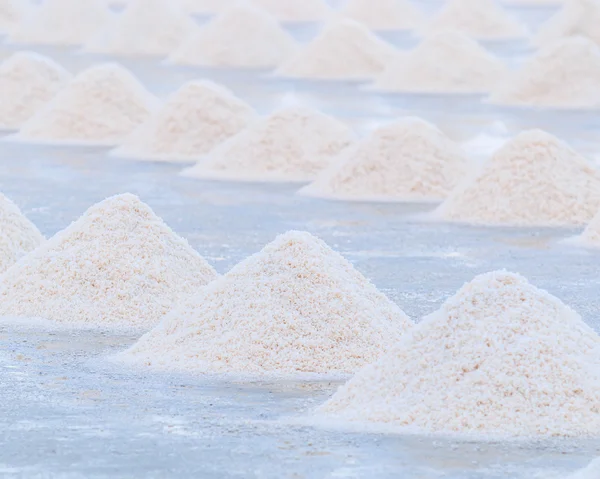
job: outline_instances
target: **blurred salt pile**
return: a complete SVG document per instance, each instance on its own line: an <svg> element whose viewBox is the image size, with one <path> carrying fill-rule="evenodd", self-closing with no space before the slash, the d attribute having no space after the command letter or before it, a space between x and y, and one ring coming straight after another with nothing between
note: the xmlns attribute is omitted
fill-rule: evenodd
<svg viewBox="0 0 600 479"><path fill-rule="evenodd" d="M258 120L246 129L211 151L206 160L183 172L184 176L200 178L220 178L247 181L310 181L334 160L338 154L352 142L354 136L349 127L334 118L303 107L288 107L274 112L266 118Z"/></svg>
<svg viewBox="0 0 600 479"><path fill-rule="evenodd" d="M185 84L170 96L161 108L149 118L126 139L121 147L115 149L112 155L166 161L193 161L210 151L213 147L242 130L256 117L253 109L226 89L209 81L193 81Z"/></svg>
<svg viewBox="0 0 600 479"><path fill-rule="evenodd" d="M279 21L286 22L317 22L326 20L333 12L325 0L250 0L256 5L264 9L275 16Z"/></svg>
<svg viewBox="0 0 600 479"><path fill-rule="evenodd" d="M233 4L238 0L181 0L184 10L189 13L198 14L203 14L203 15L220 13Z"/></svg>
<svg viewBox="0 0 600 479"><path fill-rule="evenodd" d="M349 0L340 11L341 15L355 20L373 30L410 30L420 26L424 19L424 13L409 0Z"/></svg>
<svg viewBox="0 0 600 479"><path fill-rule="evenodd" d="M28 5L24 4L22 0L0 0L0 34L10 33L21 21L31 7Z"/></svg>
<svg viewBox="0 0 600 479"><path fill-rule="evenodd" d="M546 23L542 25L534 39L534 43L541 48L551 43L566 37L577 36L584 36L597 43L600 43L600 1L596 0L568 0L562 9L549 19Z"/></svg>

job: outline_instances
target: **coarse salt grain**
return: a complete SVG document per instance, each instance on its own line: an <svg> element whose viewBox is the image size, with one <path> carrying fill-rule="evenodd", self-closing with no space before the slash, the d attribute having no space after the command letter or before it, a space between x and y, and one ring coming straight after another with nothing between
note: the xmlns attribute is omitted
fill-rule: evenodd
<svg viewBox="0 0 600 479"><path fill-rule="evenodd" d="M600 44L600 32L597 27L600 22L600 2L597 0L570 0L565 3L563 7L545 23L539 29L533 41L534 44L539 47L545 47L558 40L569 37L576 36L582 36Z"/></svg>
<svg viewBox="0 0 600 479"><path fill-rule="evenodd" d="M327 19L332 13L331 9L324 0L251 0L252 3L264 9L276 17L279 21L286 22L319 22Z"/></svg>
<svg viewBox="0 0 600 479"><path fill-rule="evenodd" d="M424 13L409 0L349 0L341 10L340 14L345 17L358 21L367 27L374 30L408 30L413 29L421 25L424 19Z"/></svg>

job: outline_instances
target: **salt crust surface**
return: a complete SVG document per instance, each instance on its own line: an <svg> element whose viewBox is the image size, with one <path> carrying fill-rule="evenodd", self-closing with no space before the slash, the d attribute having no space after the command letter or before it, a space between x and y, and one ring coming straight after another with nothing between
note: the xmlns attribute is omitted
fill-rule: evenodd
<svg viewBox="0 0 600 479"><path fill-rule="evenodd" d="M29 119L57 94L60 90L66 86L73 76L51 59L33 52L23 51L15 53L0 64L0 110L0 129L18 129L23 123Z"/></svg>
<svg viewBox="0 0 600 479"><path fill-rule="evenodd" d="M396 58L375 80L373 87L378 90L436 93L485 93L490 91L507 76L507 68L503 62L465 34L454 31L447 31L428 36L413 50Z"/></svg>
<svg viewBox="0 0 600 479"><path fill-rule="evenodd" d="M600 172L589 162L561 141L549 134L539 130L529 130L521 133L501 147L482 168L456 188L433 215L443 220L482 224L525 226L563 226L584 224L590 221L600 208Z"/></svg>
<svg viewBox="0 0 600 479"><path fill-rule="evenodd" d="M492 436L584 436L600 434L600 384L598 373L600 362L600 338L577 314L558 299L528 283L522 276L501 270L479 276L464 286L437 311L426 317L403 337L395 347L378 361L362 370L318 409L318 413L348 421L391 425L417 432L452 434L482 434Z"/></svg>
<svg viewBox="0 0 600 479"><path fill-rule="evenodd" d="M8 33L19 24L26 12L26 7L19 2L19 0L0 0L0 33Z"/></svg>
<svg viewBox="0 0 600 479"><path fill-rule="evenodd" d="M289 0L285 1L279 0L251 0L252 3L264 9L276 17L279 21L286 22L317 22L325 20L330 17L333 12L327 4L325 0Z"/></svg>
<svg viewBox="0 0 600 479"><path fill-rule="evenodd" d="M459 147L434 126L418 118L408 117L376 129L357 145L343 152L336 162L318 176L315 182L300 190L300 194L311 196L349 200L404 201L423 201L440 200L448 196L451 190L461 181L468 170L469 162Z"/></svg>
<svg viewBox="0 0 600 479"><path fill-rule="evenodd" d="M412 324L405 314L381 293L346 260L320 240L306 232L289 232L278 237L261 251L238 264L228 273L201 290L197 296L181 303L154 329L118 357L132 364L160 369L205 373L232 373L256 375L315 373L345 374L373 361L397 341Z"/></svg>
<svg viewBox="0 0 600 479"><path fill-rule="evenodd" d="M11 43L26 44L38 44L70 46L81 45L115 17L103 0L45 0L42 4L29 9L27 14L11 32L8 39Z"/></svg>
<svg viewBox="0 0 600 479"><path fill-rule="evenodd" d="M158 104L158 100L145 89L130 72L118 64L106 63L89 68L78 75L49 103L29 121L25 123L15 139L30 141L65 143L108 144L120 143L129 133L149 117Z"/></svg>
<svg viewBox="0 0 600 479"><path fill-rule="evenodd" d="M561 9L542 25L535 37L533 43L539 47L543 47L563 38L574 36L582 36L588 38L596 43L600 43L600 30L597 28L600 23L600 2L597 0L568 0Z"/></svg>
<svg viewBox="0 0 600 479"><path fill-rule="evenodd" d="M321 79L367 79L372 78L383 70L386 66L398 53L395 48L378 37L361 24L352 20L345 19L328 25L319 33L317 37L287 61L283 63L276 73L281 76Z"/></svg>
<svg viewBox="0 0 600 479"><path fill-rule="evenodd" d="M367 27L373 30L408 30L413 29L421 25L424 20L424 13L409 0L349 0L341 10L340 14L345 17L358 21Z"/></svg>
<svg viewBox="0 0 600 479"><path fill-rule="evenodd" d="M190 16L176 2L160 0L134 0L129 3L124 11L101 31L84 45L84 50L89 52L128 56L166 56L176 48L191 35L198 31L198 26Z"/></svg>
<svg viewBox="0 0 600 479"><path fill-rule="evenodd" d="M39 318L56 321L74 327L94 327L124 329L153 327L164 314L179 300L196 292L201 287L218 277L212 267L181 238L174 233L151 209L134 195L126 194L109 198L91 207L81 217L10 268L0 279L0 315Z"/></svg>
<svg viewBox="0 0 600 479"><path fill-rule="evenodd" d="M183 172L184 176L204 178L223 178L247 181L309 181L330 164L343 149L349 146L354 139L354 134L348 126L332 117L304 107L289 107L276 111L265 118L258 120L246 129L211 151L206 161L201 161L195 166Z"/></svg>
<svg viewBox="0 0 600 479"><path fill-rule="evenodd" d="M596 479L600 477L600 457L591 462L588 466L582 469L567 477L566 479Z"/></svg>
<svg viewBox="0 0 600 479"><path fill-rule="evenodd" d="M169 63L188 65L198 65L224 67L253 68L272 68L277 66L296 51L298 45L292 36L281 27L272 15L247 3L239 3L226 10L201 29L194 35L185 40L168 58Z"/></svg>
<svg viewBox="0 0 600 479"><path fill-rule="evenodd" d="M3 273L23 256L38 247L44 240L42 235L33 223L26 218L12 201L0 193L0 273Z"/></svg>
<svg viewBox="0 0 600 479"><path fill-rule="evenodd" d="M250 124L256 115L252 108L225 88L209 81L193 81L187 83L169 97L161 108L126 138L122 146L111 152L115 156L130 157L144 159L170 161L193 161L209 152L213 147L237 133Z"/></svg>

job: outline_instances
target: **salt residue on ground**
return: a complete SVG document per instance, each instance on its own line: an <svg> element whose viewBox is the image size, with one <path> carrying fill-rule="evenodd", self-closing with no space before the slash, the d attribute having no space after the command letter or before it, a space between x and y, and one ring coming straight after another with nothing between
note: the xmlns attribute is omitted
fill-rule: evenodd
<svg viewBox="0 0 600 479"><path fill-rule="evenodd" d="M487 93L506 78L507 69L503 62L466 35L458 32L448 31L428 36L411 52L399 56L387 66L385 70L376 78L373 87L378 90L436 93Z"/></svg>
<svg viewBox="0 0 600 479"><path fill-rule="evenodd" d="M276 73L281 76L320 79L369 79L382 72L389 62L399 54L395 48L371 32L364 26L352 20L345 19L328 25L319 33L317 37L287 61L283 63Z"/></svg>
<svg viewBox="0 0 600 479"><path fill-rule="evenodd" d="M600 43L600 30L598 26L600 23L600 2L597 0L568 0L561 9L546 22L542 26L538 31L534 39L534 44L539 47L544 47L556 41L567 37L576 36L584 36L597 43Z"/></svg>
<svg viewBox="0 0 600 479"><path fill-rule="evenodd" d="M19 0L0 0L0 34L5 34L11 32L23 19L29 8Z"/></svg>
<svg viewBox="0 0 600 479"><path fill-rule="evenodd" d="M151 209L134 195L126 194L109 198L91 207L76 221L6 271L0 281L0 315L47 319L75 327L100 327L121 329L153 327L176 302L196 292L203 286L218 277L213 269L188 243L173 232Z"/></svg>
<svg viewBox="0 0 600 479"><path fill-rule="evenodd" d="M145 89L130 72L118 64L108 63L91 67L78 75L49 103L37 114L22 127L15 139L25 141L59 143L80 143L110 145L119 143L140 124L149 118L152 112L157 106L158 100Z"/></svg>
<svg viewBox="0 0 600 479"><path fill-rule="evenodd" d="M275 18L266 12L246 3L239 3L226 10L196 33L183 42L168 58L169 63L188 65L200 65L222 67L253 68L274 68L295 52L298 46L293 37L280 26Z"/></svg>
<svg viewBox="0 0 600 479"><path fill-rule="evenodd" d="M342 150L350 145L354 138L352 130L346 125L332 117L303 107L289 107L274 112L266 118L258 120L248 128L217 147L211 152L206 160L183 172L184 176L200 178L219 178L246 181L309 181L330 164Z"/></svg>
<svg viewBox="0 0 600 479"><path fill-rule="evenodd" d="M341 10L340 14L346 17L357 21L369 28L373 30L409 30L414 29L420 26L424 19L424 13L409 0L348 0Z"/></svg>
<svg viewBox="0 0 600 479"><path fill-rule="evenodd" d="M527 105L554 108L583 109L600 108L600 47L590 40L582 37L571 37L560 40L541 50L517 72L507 78L504 85L499 85L490 98L490 102L498 104L519 105Z"/></svg>
<svg viewBox="0 0 600 479"><path fill-rule="evenodd" d="M320 174L315 182L300 190L300 194L319 197L363 201L367 200L382 201L438 201L444 199L468 171L469 162L459 147L434 126L418 118L408 117L377 129L357 145L343 152L332 166Z"/></svg>
<svg viewBox="0 0 600 479"><path fill-rule="evenodd" d="M0 119L0 129L18 129L57 94L60 90L66 86L73 76L66 70L49 58L33 52L24 51L15 53L0 64Z"/></svg>
<svg viewBox="0 0 600 479"><path fill-rule="evenodd" d="M166 370L207 373L274 374L321 373L348 374L375 360L392 346L412 324L406 315L382 294L345 259L319 239L305 232L289 232L278 237L261 251L238 264L228 273L199 291L196 296L179 304L156 328L145 335L127 351L119 355L120 359L137 365Z"/></svg>
<svg viewBox="0 0 600 479"><path fill-rule="evenodd" d="M252 3L264 9L275 16L279 21L286 22L318 22L328 19L332 13L332 10L328 5L326 0L289 0L285 1L279 0L251 0Z"/></svg>
<svg viewBox="0 0 600 479"><path fill-rule="evenodd" d="M257 116L252 108L225 88L209 81L193 81L185 84L168 98L162 107L126 138L122 146L113 151L114 156L132 157L143 159L171 161L193 161L207 153L218 144L239 132L248 125Z"/></svg>
<svg viewBox="0 0 600 479"><path fill-rule="evenodd" d="M388 425L426 433L475 434L510 436L583 436L600 434L600 338L576 313L557 298L531 284L522 276L501 270L479 276L464 286L437 311L426 317L402 338L392 350L375 363L365 368L337 391L333 397L318 409L319 414L343 420Z"/></svg>
<svg viewBox="0 0 600 479"><path fill-rule="evenodd" d="M189 13L205 15L216 14L220 13L233 4L238 0L180 0L185 11Z"/></svg>
<svg viewBox="0 0 600 479"><path fill-rule="evenodd" d="M461 183L433 215L439 219L478 224L526 226L568 226L588 223L600 208L600 173L596 167L561 141L549 134L539 130L524 131L499 149L477 174Z"/></svg>

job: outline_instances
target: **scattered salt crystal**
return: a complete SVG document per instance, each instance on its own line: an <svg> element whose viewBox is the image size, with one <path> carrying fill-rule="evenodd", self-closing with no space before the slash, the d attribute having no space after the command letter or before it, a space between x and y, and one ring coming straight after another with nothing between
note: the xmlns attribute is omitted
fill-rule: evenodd
<svg viewBox="0 0 600 479"><path fill-rule="evenodd" d="M576 36L582 36L588 38L596 43L600 43L600 32L598 28L600 21L600 2L597 0L570 0L565 3L563 7L544 24L542 25L534 39L534 44L540 47L547 46L556 41L567 37Z"/></svg>
<svg viewBox="0 0 600 479"><path fill-rule="evenodd" d="M256 5L264 9L275 16L279 21L286 22L317 22L325 20L332 14L332 10L327 4L325 0L251 0Z"/></svg>
<svg viewBox="0 0 600 479"><path fill-rule="evenodd" d="M341 15L359 22L371 29L376 30L408 30L413 29L421 24L424 16L422 11L418 8L409 0L349 0L340 11Z"/></svg>

